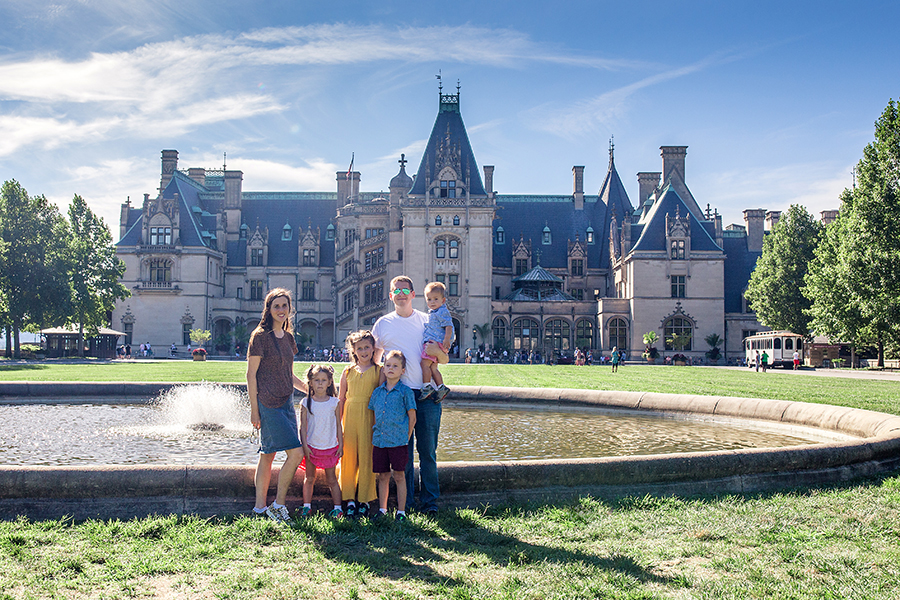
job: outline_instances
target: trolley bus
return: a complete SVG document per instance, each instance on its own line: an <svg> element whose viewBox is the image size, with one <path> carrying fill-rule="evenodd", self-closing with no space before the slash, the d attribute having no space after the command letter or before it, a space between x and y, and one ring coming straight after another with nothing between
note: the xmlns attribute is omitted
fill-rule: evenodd
<svg viewBox="0 0 900 600"><path fill-rule="evenodd" d="M772 366L779 366L790 369L793 365L793 353L796 351L800 353L801 359L803 354L803 336L786 331L771 331L767 332L760 332L744 338L745 358L748 365L753 365L757 352L761 355L765 352L768 356L767 365Z"/></svg>

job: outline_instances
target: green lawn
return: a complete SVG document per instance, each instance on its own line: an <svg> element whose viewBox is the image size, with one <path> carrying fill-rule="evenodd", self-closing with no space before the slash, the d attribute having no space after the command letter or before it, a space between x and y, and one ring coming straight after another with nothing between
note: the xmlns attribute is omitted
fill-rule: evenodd
<svg viewBox="0 0 900 600"><path fill-rule="evenodd" d="M817 377L807 373L758 373L749 369L736 369L628 365L613 374L609 367L546 366L542 365L451 364L441 367L447 385L477 385L529 387L549 387L755 397L834 404L900 414L900 383L891 381ZM245 382L246 363L238 361L161 361L92 364L38 363L0 365L0 381L61 381L191 382L204 380L218 382ZM309 363L295 363L295 372L302 377ZM337 377L345 364L336 362Z"/></svg>
<svg viewBox="0 0 900 600"><path fill-rule="evenodd" d="M900 474L891 477L782 493L681 498L629 498L613 501L585 497L576 501L441 511L436 519L414 514L406 524L331 521L319 516L280 529L264 519L238 518L208 519L165 517L119 521L0 522L0 598L312 598L571 599L604 598L891 599L900 598ZM808 374L769 374L721 369L627 366L614 376L607 368L477 365L449 365L444 372L451 385L549 386L750 396L827 402L897 413L900 383L815 377ZM145 364L1 366L0 379L11 380L241 381L243 363L162 362Z"/></svg>

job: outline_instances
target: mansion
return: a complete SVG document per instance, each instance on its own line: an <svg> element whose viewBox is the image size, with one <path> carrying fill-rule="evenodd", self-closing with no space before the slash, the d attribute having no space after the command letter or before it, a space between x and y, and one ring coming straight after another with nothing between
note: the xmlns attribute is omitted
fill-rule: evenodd
<svg viewBox="0 0 900 600"><path fill-rule="evenodd" d="M462 118L458 93L440 94L437 118L414 176L407 175L404 155L387 194L361 191L359 171L337 172L335 192L256 192L243 190L241 170L179 169L177 150L163 150L158 194L145 194L141 205L122 204L117 254L127 267L122 280L133 296L117 303L111 324L133 344L148 342L157 348L188 345L191 328L210 329L214 340L227 339L237 325L252 329L258 323L267 291L275 286L292 290L295 301L295 330L301 342L317 348L341 345L349 332L371 327L377 318L394 309L387 295L392 277L410 275L418 293L414 306L426 311L422 290L429 281L444 282L460 349L484 344L509 350L530 349L570 354L576 346L608 355L611 347L625 348L631 359L641 358L643 333L657 331L660 351L666 355L665 340L675 332L691 336L683 354L701 358L708 348L703 339L714 332L724 339L725 358L742 357L742 337L761 329L743 296L765 235L780 213L758 209L744 210L745 224L723 227L721 215L699 205L685 183L685 146L662 146L662 171L638 173L639 190L633 205L616 170L612 147L605 180L597 196L584 193L583 166L574 166L572 193L557 195L497 194L493 188L494 166L478 166Z"/></svg>

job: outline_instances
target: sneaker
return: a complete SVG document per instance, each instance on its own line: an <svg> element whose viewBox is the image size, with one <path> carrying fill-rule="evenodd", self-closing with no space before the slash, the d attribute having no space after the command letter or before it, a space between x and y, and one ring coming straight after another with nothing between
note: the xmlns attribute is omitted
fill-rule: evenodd
<svg viewBox="0 0 900 600"><path fill-rule="evenodd" d="M364 519L369 517L369 505L366 503L361 503L357 508L357 514L358 518Z"/></svg>
<svg viewBox="0 0 900 600"><path fill-rule="evenodd" d="M311 507L305 506L303 506L298 512L298 516L302 518L310 516L311 512Z"/></svg>
<svg viewBox="0 0 900 600"><path fill-rule="evenodd" d="M441 384L439 388L437 388L435 397L434 398L434 403L439 403L450 393L450 389L443 384Z"/></svg>
<svg viewBox="0 0 900 600"><path fill-rule="evenodd" d="M358 510L356 504L348 504L344 514L349 518L353 519L357 518L358 514Z"/></svg>
<svg viewBox="0 0 900 600"><path fill-rule="evenodd" d="M290 519L289 511L286 506L275 508L273 502L273 505L268 506L265 513L268 517L277 523L288 523Z"/></svg>
<svg viewBox="0 0 900 600"><path fill-rule="evenodd" d="M267 508L262 510L263 511L258 511L254 509L251 509L250 514L251 516L256 517L263 517L267 516L267 510L265 510L269 507L265 507Z"/></svg>
<svg viewBox="0 0 900 600"><path fill-rule="evenodd" d="M437 391L431 383L427 383L422 387L420 397L420 401L425 401L431 398Z"/></svg>
<svg viewBox="0 0 900 600"><path fill-rule="evenodd" d="M397 513L395 516L395 521L399 522L403 522L407 520L407 516L405 514L401 513Z"/></svg>
<svg viewBox="0 0 900 600"><path fill-rule="evenodd" d="M370 517L370 520L374 522L385 517L386 513L381 512L380 510L375 510Z"/></svg>
<svg viewBox="0 0 900 600"><path fill-rule="evenodd" d="M339 508L335 508L329 512L328 517L333 518L343 518L344 516L344 512Z"/></svg>

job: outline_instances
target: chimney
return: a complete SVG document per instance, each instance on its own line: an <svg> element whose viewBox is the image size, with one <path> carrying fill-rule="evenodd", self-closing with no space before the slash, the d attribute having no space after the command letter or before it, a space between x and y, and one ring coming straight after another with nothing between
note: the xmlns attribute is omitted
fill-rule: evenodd
<svg viewBox="0 0 900 600"><path fill-rule="evenodd" d="M205 185L205 168L189 168L189 177L193 180L202 185Z"/></svg>
<svg viewBox="0 0 900 600"><path fill-rule="evenodd" d="M753 252L762 252L764 229L764 222L766 213L766 209L747 209L743 211L747 234L747 241L748 251Z"/></svg>
<svg viewBox="0 0 900 600"><path fill-rule="evenodd" d="M639 190L638 207L639 209L649 197L659 186L661 173L657 172L639 172L637 176L639 183Z"/></svg>
<svg viewBox="0 0 900 600"><path fill-rule="evenodd" d="M780 219L781 211L767 211L765 218L765 231L771 231Z"/></svg>
<svg viewBox="0 0 900 600"><path fill-rule="evenodd" d="M161 179L159 191L161 194L173 176L177 168L178 154L178 150L163 150L162 153Z"/></svg>
<svg viewBox="0 0 900 600"><path fill-rule="evenodd" d="M130 215L131 207L130 197L127 197L126 203L121 205L120 220L120 232L119 239L121 240L124 236L127 231L127 227L129 215Z"/></svg>
<svg viewBox="0 0 900 600"><path fill-rule="evenodd" d="M345 170L336 172L337 190L337 208L340 208L349 203L350 193L348 174Z"/></svg>
<svg viewBox="0 0 900 600"><path fill-rule="evenodd" d="M573 166L572 170L573 172L573 192L575 207L576 210L583 210L584 204L584 191L583 182L584 166Z"/></svg>
<svg viewBox="0 0 900 600"><path fill-rule="evenodd" d="M484 179L484 184L485 190L490 198L493 194L493 180L494 166L483 165Z"/></svg>
<svg viewBox="0 0 900 600"><path fill-rule="evenodd" d="M224 176L225 194L224 209L242 209L242 171L238 170L232 171L225 171Z"/></svg>
<svg viewBox="0 0 900 600"><path fill-rule="evenodd" d="M660 148L663 161L663 166L662 179L663 183L668 182L670 178L675 172L679 173L681 179L685 181L685 159L687 146L661 146Z"/></svg>
<svg viewBox="0 0 900 600"><path fill-rule="evenodd" d="M839 211L831 209L833 210L825 210L820 212L821 222L823 225L827 225L833 222L837 218Z"/></svg>

